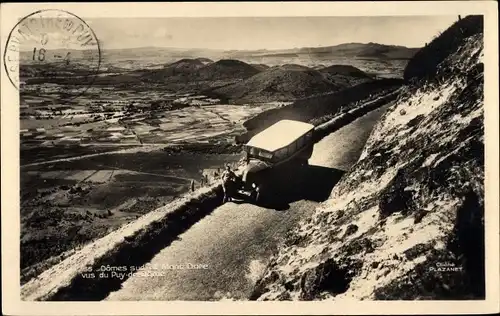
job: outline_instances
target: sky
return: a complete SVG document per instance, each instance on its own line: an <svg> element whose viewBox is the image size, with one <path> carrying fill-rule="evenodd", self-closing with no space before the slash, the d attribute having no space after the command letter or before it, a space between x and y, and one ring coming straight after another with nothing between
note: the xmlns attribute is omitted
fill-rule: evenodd
<svg viewBox="0 0 500 316"><path fill-rule="evenodd" d="M86 19L104 49L143 47L152 47L201 48L231 50L264 49L284 49L288 48L328 46L354 42L366 43L371 42L412 47L421 47L435 36L456 21L458 17L454 16L404 16L382 17L253 17L181 18L102 18Z"/></svg>

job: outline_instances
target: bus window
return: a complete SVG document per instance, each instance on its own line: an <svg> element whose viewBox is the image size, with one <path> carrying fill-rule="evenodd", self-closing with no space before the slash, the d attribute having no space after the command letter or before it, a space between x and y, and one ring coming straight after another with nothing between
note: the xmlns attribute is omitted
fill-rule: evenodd
<svg viewBox="0 0 500 316"><path fill-rule="evenodd" d="M276 152L276 156L279 160L280 159L286 158L287 154L287 149L285 148L283 148L279 150Z"/></svg>
<svg viewBox="0 0 500 316"><path fill-rule="evenodd" d="M297 141L297 147L300 148L304 145L304 137L300 137Z"/></svg>
<svg viewBox="0 0 500 316"><path fill-rule="evenodd" d="M266 159L271 159L273 158L273 154L262 150L259 151L259 156Z"/></svg>

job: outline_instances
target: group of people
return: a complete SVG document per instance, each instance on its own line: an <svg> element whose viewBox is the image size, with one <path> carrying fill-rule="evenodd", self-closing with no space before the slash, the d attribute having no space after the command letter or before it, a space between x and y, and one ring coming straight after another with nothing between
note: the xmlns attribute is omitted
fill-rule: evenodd
<svg viewBox="0 0 500 316"><path fill-rule="evenodd" d="M203 174L200 180L200 187L203 187L205 185L209 185L210 183L210 181L207 174ZM191 190L193 193L195 190L195 180L193 179L190 184Z"/></svg>
<svg viewBox="0 0 500 316"><path fill-rule="evenodd" d="M209 179L207 174L206 174L202 175L202 176L200 180L201 186L208 185L209 185ZM214 173L214 177L215 179L215 175Z"/></svg>
<svg viewBox="0 0 500 316"><path fill-rule="evenodd" d="M226 168L222 174L221 179L222 177L222 186L224 195L223 199L223 203L233 200L230 194L231 190L231 185L234 185L236 180L236 174L232 171L230 166L226 164Z"/></svg>
<svg viewBox="0 0 500 316"><path fill-rule="evenodd" d="M231 167L228 163L221 175L222 185L224 194L223 203L233 200L230 195L231 185L235 183L237 177L235 173L232 171ZM201 186L209 184L209 179L207 174L204 174L200 180ZM191 191L194 192L195 188L195 181L191 179ZM214 179L217 179L219 175L218 171L213 172Z"/></svg>

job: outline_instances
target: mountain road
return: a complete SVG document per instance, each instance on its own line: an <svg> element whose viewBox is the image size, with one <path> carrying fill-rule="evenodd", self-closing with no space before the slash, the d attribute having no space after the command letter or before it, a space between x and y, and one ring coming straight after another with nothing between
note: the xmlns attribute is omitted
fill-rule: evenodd
<svg viewBox="0 0 500 316"><path fill-rule="evenodd" d="M151 273L133 275L121 284L121 289L110 293L105 300L198 300L247 299L251 293L256 281L262 274L269 259L283 241L288 233L300 220L309 215L319 203L327 199L335 185L341 177L358 159L373 127L388 107L384 106L363 116L324 138L314 145L313 155L309 161L310 165L304 187L300 189L305 192L299 197L288 199L285 204L278 207L268 208L241 201L228 202L218 208L195 224L167 247L161 250L149 263L147 268Z"/></svg>

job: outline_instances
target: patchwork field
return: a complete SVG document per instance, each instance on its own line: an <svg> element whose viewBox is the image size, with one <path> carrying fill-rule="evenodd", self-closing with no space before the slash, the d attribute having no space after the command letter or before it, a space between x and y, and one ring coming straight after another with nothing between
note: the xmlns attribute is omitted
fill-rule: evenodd
<svg viewBox="0 0 500 316"><path fill-rule="evenodd" d="M257 106L240 106L223 104L223 105L191 106L176 110L139 113L126 113L119 111L111 113L90 114L65 114L57 118L21 119L21 146L47 146L81 144L103 144L131 145L150 144L172 144L196 140L197 142L217 138L216 140L225 141L229 140L244 130L241 123L246 119L265 110L276 107L276 104L264 104ZM92 116L102 118L91 122L85 120Z"/></svg>

